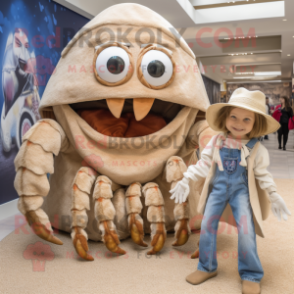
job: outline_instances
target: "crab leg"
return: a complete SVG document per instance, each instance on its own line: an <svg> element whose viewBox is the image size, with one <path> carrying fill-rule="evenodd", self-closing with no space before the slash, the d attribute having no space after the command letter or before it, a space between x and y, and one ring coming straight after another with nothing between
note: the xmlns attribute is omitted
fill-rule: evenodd
<svg viewBox="0 0 294 294"><path fill-rule="evenodd" d="M18 204L18 208L22 214L24 214L29 224L37 235L41 238L55 244L62 245L62 241L53 235L53 231L48 217L41 207L43 203L43 199L48 193L50 188L46 173L54 174L53 154L57 156L59 152L62 148L66 148L67 140L64 132L58 123L50 119L44 119L39 121L24 135L22 145L14 161L16 174L14 186L19 196Z"/></svg>
<svg viewBox="0 0 294 294"><path fill-rule="evenodd" d="M126 198L126 207L128 216L128 220L129 228L132 240L137 244L144 247L148 247L148 244L143 241L144 235L143 224L143 220L140 215L141 211L143 207L140 198L142 194L141 193L141 185L139 182L135 182L129 186L125 194Z"/></svg>
<svg viewBox="0 0 294 294"><path fill-rule="evenodd" d="M174 217L176 222L174 230L175 230L175 240L172 245L175 246L181 246L185 244L188 240L191 233L189 225L189 205L188 200L186 202L179 204L175 204L174 211ZM166 169L167 182L171 182L171 189L174 188L178 181L182 180L183 174L187 169L187 168L182 158L176 156L172 156L167 162Z"/></svg>
<svg viewBox="0 0 294 294"><path fill-rule="evenodd" d="M160 190L158 184L150 182L146 184L143 188L143 192L145 197L145 205L148 206L147 217L148 221L151 223L151 239L152 237L151 245L154 247L146 254L151 255L158 253L163 247L166 239L165 217L164 204L164 200Z"/></svg>
<svg viewBox="0 0 294 294"><path fill-rule="evenodd" d="M88 218L86 210L90 210L90 201L89 196L91 192L92 187L96 178L97 172L89 167L81 167L74 178L72 192L72 210L71 208L72 216L72 230L71 237L73 241L73 244L79 256L86 260L95 260L91 255L87 253L88 249L88 243L87 245L88 236L84 229L86 228L88 222Z"/></svg>
<svg viewBox="0 0 294 294"><path fill-rule="evenodd" d="M186 202L179 204L175 204L174 211L174 217L176 221L175 228L174 227L175 233L175 240L172 245L175 246L181 246L185 244L188 240L191 233L190 227L189 224L189 204L187 200ZM174 185L171 185L172 189Z"/></svg>
<svg viewBox="0 0 294 294"><path fill-rule="evenodd" d="M113 198L113 193L111 188L112 182L108 177L104 176L99 176L96 180L93 195L95 202L95 206L94 210L95 212L95 216L98 222L98 226L102 234L102 239L108 249L112 252L119 254L125 254L126 252L118 246L120 243L116 228L116 227L113 221L116 213L113 203L111 202L111 198Z"/></svg>
<svg viewBox="0 0 294 294"><path fill-rule="evenodd" d="M129 237L128 228L128 217L126 211L126 204L125 189L123 188L117 188L114 192L112 202L116 212L114 219L114 223L116 224L116 228L120 238L124 238ZM114 190L114 184L112 184L112 190Z"/></svg>

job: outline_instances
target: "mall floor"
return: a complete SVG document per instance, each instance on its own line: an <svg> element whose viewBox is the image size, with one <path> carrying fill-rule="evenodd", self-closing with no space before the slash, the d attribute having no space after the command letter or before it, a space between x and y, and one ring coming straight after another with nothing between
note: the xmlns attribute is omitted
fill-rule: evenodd
<svg viewBox="0 0 294 294"><path fill-rule="evenodd" d="M286 147L287 149L286 151L280 150L278 148L277 134L269 134L269 140L264 140L263 143L269 151L270 161L270 165L269 170L272 174L274 178L285 179L294 179L294 131L290 131L288 142ZM15 216L11 216L11 217L4 219L0 221L0 241L6 237L10 233L18 227L15 223Z"/></svg>

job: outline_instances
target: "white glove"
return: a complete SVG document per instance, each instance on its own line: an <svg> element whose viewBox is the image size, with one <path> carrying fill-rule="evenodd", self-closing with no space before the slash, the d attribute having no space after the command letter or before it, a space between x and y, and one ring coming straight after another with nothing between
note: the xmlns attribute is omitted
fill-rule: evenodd
<svg viewBox="0 0 294 294"><path fill-rule="evenodd" d="M291 213L288 209L283 199L279 194L275 192L271 192L269 195L269 199L271 203L271 208L274 215L280 220L281 220L281 215L285 222L288 218L286 214L291 215Z"/></svg>
<svg viewBox="0 0 294 294"><path fill-rule="evenodd" d="M181 203L185 202L188 196L190 190L189 185L189 179L188 179L184 177L181 181L179 181L173 189L169 191L172 195L170 198L171 199L175 199L175 203Z"/></svg>

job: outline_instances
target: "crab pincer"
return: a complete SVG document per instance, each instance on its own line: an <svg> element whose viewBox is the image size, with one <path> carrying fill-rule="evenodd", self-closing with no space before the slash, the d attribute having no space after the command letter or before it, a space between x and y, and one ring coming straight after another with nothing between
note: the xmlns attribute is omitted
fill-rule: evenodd
<svg viewBox="0 0 294 294"><path fill-rule="evenodd" d="M73 244L78 255L82 258L89 261L93 261L94 259L88 252L89 250L86 236L82 233L85 233L83 229L78 227L75 227L72 234L74 234L73 239Z"/></svg>
<svg viewBox="0 0 294 294"><path fill-rule="evenodd" d="M195 259L199 257L199 248L191 255L191 259ZM197 244L198 244L199 247L199 240Z"/></svg>
<svg viewBox="0 0 294 294"><path fill-rule="evenodd" d="M143 241L144 237L143 220L140 215L143 206L142 205L140 197L142 196L141 189L142 185L138 182L135 182L130 185L126 191L125 195L126 197L126 208L128 216L128 223L131 237L134 242L135 243L140 246L144 247L148 247L148 244Z"/></svg>
<svg viewBox="0 0 294 294"><path fill-rule="evenodd" d="M60 239L53 235L52 231L48 230L44 224L42 224L40 219L38 215L38 212L41 213L41 211L45 214L42 209L39 209L39 211L30 211L24 214L27 220L27 221L32 228L35 234L39 236L42 239L55 244L58 245L63 245L63 243Z"/></svg>
<svg viewBox="0 0 294 294"><path fill-rule="evenodd" d="M165 223L157 223L155 224L151 224L151 230L152 230L151 234L152 240L150 245L154 247L149 251L148 250L147 255L154 255L160 251L163 247L165 243L166 237ZM155 234L153 233L155 230Z"/></svg>
<svg viewBox="0 0 294 294"><path fill-rule="evenodd" d="M155 254L163 248L166 238L165 218L164 201L162 194L157 183L150 182L146 184L143 188L143 192L145 197L145 205L148 207L147 216L148 221L151 223L151 239L152 237L151 245L153 248L146 254L150 255Z"/></svg>

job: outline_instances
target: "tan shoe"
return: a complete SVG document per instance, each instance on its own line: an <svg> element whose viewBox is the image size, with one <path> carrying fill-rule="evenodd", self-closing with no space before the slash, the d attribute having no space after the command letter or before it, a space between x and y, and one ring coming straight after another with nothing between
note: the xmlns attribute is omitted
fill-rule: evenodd
<svg viewBox="0 0 294 294"><path fill-rule="evenodd" d="M208 279L213 277L217 275L217 271L210 273L197 270L196 271L192 273L186 277L186 281L194 285L200 284Z"/></svg>
<svg viewBox="0 0 294 294"><path fill-rule="evenodd" d="M254 282L246 280L242 280L242 294L260 294L261 292L261 290L260 283L256 282Z"/></svg>

